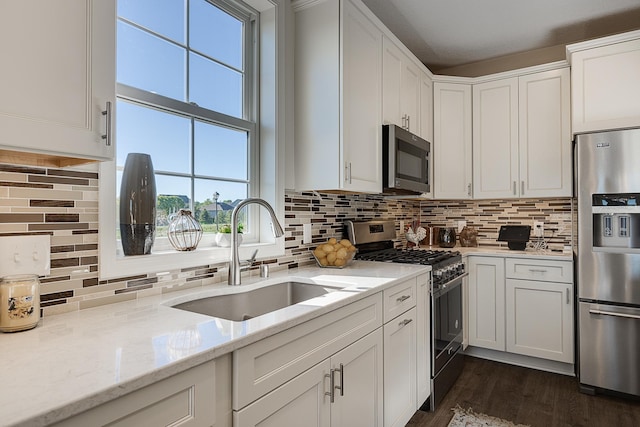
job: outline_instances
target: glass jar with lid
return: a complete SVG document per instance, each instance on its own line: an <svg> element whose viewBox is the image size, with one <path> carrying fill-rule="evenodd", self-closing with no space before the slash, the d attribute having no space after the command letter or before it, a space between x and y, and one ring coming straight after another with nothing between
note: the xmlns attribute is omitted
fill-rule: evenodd
<svg viewBox="0 0 640 427"><path fill-rule="evenodd" d="M40 316L40 283L37 275L26 274L22 275L15 275L3 277L0 282L0 331L5 332L13 332L31 329L37 326Z"/></svg>

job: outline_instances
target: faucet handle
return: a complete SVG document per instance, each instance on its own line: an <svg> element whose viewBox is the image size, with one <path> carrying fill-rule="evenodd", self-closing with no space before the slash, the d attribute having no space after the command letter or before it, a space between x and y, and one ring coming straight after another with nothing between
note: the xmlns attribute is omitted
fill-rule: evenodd
<svg viewBox="0 0 640 427"><path fill-rule="evenodd" d="M258 249L256 249L253 253L250 259L249 259L246 261L250 264L248 265L253 265L255 261L258 251Z"/></svg>

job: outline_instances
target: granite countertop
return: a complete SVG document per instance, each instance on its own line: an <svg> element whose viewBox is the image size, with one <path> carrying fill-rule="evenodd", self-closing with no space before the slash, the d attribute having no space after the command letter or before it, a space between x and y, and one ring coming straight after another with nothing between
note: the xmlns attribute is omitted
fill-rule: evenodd
<svg viewBox="0 0 640 427"><path fill-rule="evenodd" d="M243 278L243 286L231 287L224 283L168 293L44 318L36 328L28 331L0 334L0 383L2 387L2 403L0 407L0 426L39 426L51 424L168 377L360 299L429 270L424 266L357 261L345 269L324 269L312 267L275 272L269 279ZM275 283L291 280L340 288L334 292L243 322L233 322L172 308L174 304L206 296L245 291ZM196 331L199 338L195 343L189 342L188 337Z"/></svg>

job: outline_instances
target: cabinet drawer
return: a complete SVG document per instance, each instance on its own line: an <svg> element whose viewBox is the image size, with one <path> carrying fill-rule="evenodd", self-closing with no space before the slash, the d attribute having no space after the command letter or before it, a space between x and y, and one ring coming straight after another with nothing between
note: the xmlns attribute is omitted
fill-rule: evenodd
<svg viewBox="0 0 640 427"><path fill-rule="evenodd" d="M233 396L232 405L234 410L238 410L325 359L360 338L366 335L382 325L382 294L378 293L371 296L254 343L235 351L233 355Z"/></svg>
<svg viewBox="0 0 640 427"><path fill-rule="evenodd" d="M567 283L573 283L573 265L572 261L539 260L524 258L506 258L506 278Z"/></svg>
<svg viewBox="0 0 640 427"><path fill-rule="evenodd" d="M384 309L384 321L385 323L396 317L416 305L416 287L417 279L413 278L383 291Z"/></svg>

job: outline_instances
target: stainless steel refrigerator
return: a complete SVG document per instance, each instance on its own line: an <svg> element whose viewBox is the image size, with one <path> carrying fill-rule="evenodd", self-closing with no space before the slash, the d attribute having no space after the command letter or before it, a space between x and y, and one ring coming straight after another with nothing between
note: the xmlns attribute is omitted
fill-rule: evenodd
<svg viewBox="0 0 640 427"><path fill-rule="evenodd" d="M594 393L602 389L640 396L640 128L579 135L576 139L576 185L578 210L577 233L577 268L579 376L582 391Z"/></svg>

